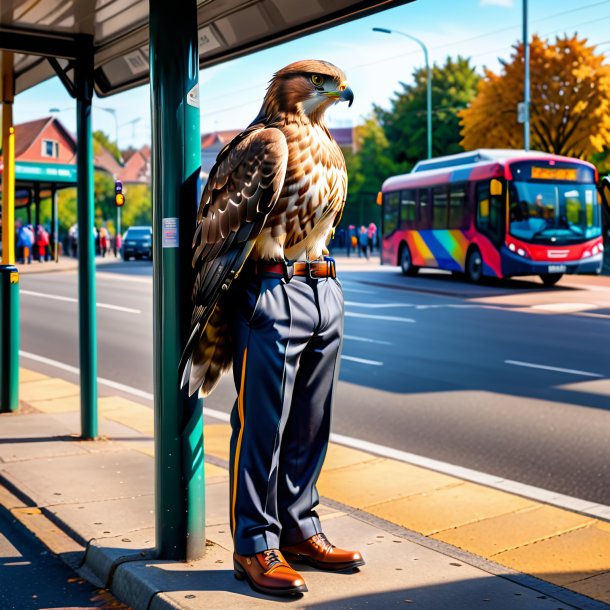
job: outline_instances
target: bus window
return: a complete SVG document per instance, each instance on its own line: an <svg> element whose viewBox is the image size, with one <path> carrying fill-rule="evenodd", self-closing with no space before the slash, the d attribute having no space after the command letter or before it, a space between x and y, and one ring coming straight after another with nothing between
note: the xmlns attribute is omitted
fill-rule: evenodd
<svg viewBox="0 0 610 610"><path fill-rule="evenodd" d="M476 223L477 227L482 233L486 235L496 244L501 244L504 236L503 209L503 200L502 195L490 195L490 182L481 182L476 185L477 203L477 216Z"/></svg>
<svg viewBox="0 0 610 610"><path fill-rule="evenodd" d="M429 189L418 189L418 222L417 226L419 230L427 230L431 228L431 216L430 193Z"/></svg>
<svg viewBox="0 0 610 610"><path fill-rule="evenodd" d="M447 188L443 186L433 187L433 208L432 229L447 229L447 219L448 205Z"/></svg>
<svg viewBox="0 0 610 610"><path fill-rule="evenodd" d="M450 187L449 212L449 222L448 227L451 229L457 229L463 227L465 223L466 195L466 185L462 183L463 184L455 184Z"/></svg>
<svg viewBox="0 0 610 610"><path fill-rule="evenodd" d="M386 193L384 200L383 229L383 233L384 237L389 235L397 229L398 223L398 217L400 200L400 196L399 192L393 192L391 193Z"/></svg>
<svg viewBox="0 0 610 610"><path fill-rule="evenodd" d="M415 191L411 189L407 190L401 191L400 218L400 228L414 228L416 221L416 210Z"/></svg>

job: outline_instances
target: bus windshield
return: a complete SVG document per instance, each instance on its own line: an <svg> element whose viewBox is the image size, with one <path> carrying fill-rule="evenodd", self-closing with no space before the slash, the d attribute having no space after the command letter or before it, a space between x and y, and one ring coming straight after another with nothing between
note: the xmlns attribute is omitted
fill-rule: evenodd
<svg viewBox="0 0 610 610"><path fill-rule="evenodd" d="M591 184L548 182L535 182L515 181L510 184L510 219L509 232L516 238L532 242L557 244L588 240L601 235L600 213L595 185Z"/></svg>

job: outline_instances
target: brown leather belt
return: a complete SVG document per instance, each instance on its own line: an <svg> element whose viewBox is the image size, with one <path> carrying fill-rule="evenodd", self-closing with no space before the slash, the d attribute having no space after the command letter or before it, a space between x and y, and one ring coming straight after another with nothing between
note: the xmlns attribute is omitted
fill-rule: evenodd
<svg viewBox="0 0 610 610"><path fill-rule="evenodd" d="M248 270L255 275L259 276L266 275L277 275L282 277L289 281L292 276L307 277L313 279L332 278L336 278L336 265L334 259L328 258L324 260L308 261L297 261L293 263L289 263L276 261L249 261L248 266Z"/></svg>

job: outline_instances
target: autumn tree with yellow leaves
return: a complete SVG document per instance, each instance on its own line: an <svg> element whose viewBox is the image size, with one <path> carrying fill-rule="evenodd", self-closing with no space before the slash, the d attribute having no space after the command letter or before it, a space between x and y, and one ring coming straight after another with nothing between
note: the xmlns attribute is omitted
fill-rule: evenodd
<svg viewBox="0 0 610 610"><path fill-rule="evenodd" d="M583 158L602 151L610 145L610 67L604 64L604 55L594 53L594 47L587 44L586 39L579 39L575 36L559 38L552 44L534 36L530 46L531 104L530 109L531 149ZM501 75L485 69L485 77L479 82L477 95L468 107L460 112L463 139L461 143L466 150L480 148L524 148L523 125L517 121L517 106L524 96L523 44L517 44L510 62L502 62Z"/></svg>

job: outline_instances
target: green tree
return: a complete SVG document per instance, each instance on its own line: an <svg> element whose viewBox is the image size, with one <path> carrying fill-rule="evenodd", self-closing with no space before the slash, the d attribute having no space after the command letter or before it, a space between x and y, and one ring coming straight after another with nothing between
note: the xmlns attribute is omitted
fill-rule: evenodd
<svg viewBox="0 0 610 610"><path fill-rule="evenodd" d="M345 155L348 174L348 195L342 222L343 227L349 224L367 224L372 221L379 224L380 213L379 208L376 204L376 197L384 180L399 170L391 158L389 143L377 117L373 114L365 120L364 124L356 128L355 139L356 153L347 152Z"/></svg>
<svg viewBox="0 0 610 610"><path fill-rule="evenodd" d="M101 145L109 151L119 163L122 163L122 156L120 151L115 142L111 141L108 135L101 130L97 130L92 133L93 140L94 152L96 155L99 151L98 147Z"/></svg>
<svg viewBox="0 0 610 610"><path fill-rule="evenodd" d="M475 96L480 78L470 64L470 59L459 56L455 59L448 57L442 66L432 65L432 112L433 156L452 154L464 151L460 143L461 138L458 112L467 106ZM392 159L407 172L417 161L427 158L427 73L425 67L414 70L412 84L401 83L402 89L392 100L388 110L377 107L376 111L389 143Z"/></svg>

